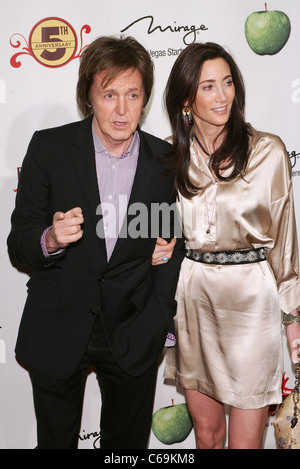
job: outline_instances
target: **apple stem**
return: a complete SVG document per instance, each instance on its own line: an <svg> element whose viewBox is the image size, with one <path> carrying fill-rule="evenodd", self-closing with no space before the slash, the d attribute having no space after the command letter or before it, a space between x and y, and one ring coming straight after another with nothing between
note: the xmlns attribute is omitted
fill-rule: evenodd
<svg viewBox="0 0 300 469"><path fill-rule="evenodd" d="M267 3L265 3L265 11L267 11Z"/></svg>
<svg viewBox="0 0 300 469"><path fill-rule="evenodd" d="M174 399L170 400L172 401L172 406L174 406Z"/></svg>

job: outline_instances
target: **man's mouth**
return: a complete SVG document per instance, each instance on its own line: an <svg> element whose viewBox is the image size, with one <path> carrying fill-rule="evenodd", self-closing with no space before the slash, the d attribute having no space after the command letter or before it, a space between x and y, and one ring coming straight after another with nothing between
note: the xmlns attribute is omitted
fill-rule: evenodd
<svg viewBox="0 0 300 469"><path fill-rule="evenodd" d="M127 125L127 122L114 121L114 125L118 127L123 127Z"/></svg>

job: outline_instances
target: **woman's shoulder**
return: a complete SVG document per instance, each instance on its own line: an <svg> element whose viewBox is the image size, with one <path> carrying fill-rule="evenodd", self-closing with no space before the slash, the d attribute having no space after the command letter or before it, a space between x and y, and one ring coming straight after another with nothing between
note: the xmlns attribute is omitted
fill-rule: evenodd
<svg viewBox="0 0 300 469"><path fill-rule="evenodd" d="M262 164L265 168L265 172L268 172L270 178L268 179L272 180L271 175L273 175L277 182L282 179L283 175L286 174L286 180L290 180L291 170L290 158L285 145L281 138L277 135L273 133L264 131L259 131L250 126L251 133L249 142L250 152L250 163L249 168L261 168Z"/></svg>
<svg viewBox="0 0 300 469"><path fill-rule="evenodd" d="M255 129L252 125L248 123L249 137L249 147L253 150L257 148L269 148L274 150L276 149L280 151L286 152L286 148L284 143L280 136L277 135L268 131L263 131Z"/></svg>

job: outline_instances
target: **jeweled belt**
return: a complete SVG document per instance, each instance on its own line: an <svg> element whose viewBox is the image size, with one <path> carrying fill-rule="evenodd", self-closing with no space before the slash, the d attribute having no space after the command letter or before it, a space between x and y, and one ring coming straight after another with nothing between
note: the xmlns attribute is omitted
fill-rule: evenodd
<svg viewBox="0 0 300 469"><path fill-rule="evenodd" d="M206 252L197 252L190 249L186 249L186 257L194 261L209 264L218 264L222 265L229 264L245 264L258 262L266 260L267 254L267 248L256 248L248 250L226 251Z"/></svg>

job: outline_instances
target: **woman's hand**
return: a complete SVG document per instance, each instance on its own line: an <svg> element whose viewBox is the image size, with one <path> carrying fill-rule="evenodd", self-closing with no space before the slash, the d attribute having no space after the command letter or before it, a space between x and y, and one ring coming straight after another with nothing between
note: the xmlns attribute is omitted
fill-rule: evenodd
<svg viewBox="0 0 300 469"><path fill-rule="evenodd" d="M155 249L152 255L152 265L158 265L163 264L167 262L171 259L176 242L176 238L173 238L169 243L165 240L162 238L157 238Z"/></svg>
<svg viewBox="0 0 300 469"><path fill-rule="evenodd" d="M292 362L295 364L300 361L300 323L297 321L286 326L286 333L289 346L290 350L291 358ZM297 309L293 311L290 313L298 317L298 311Z"/></svg>

